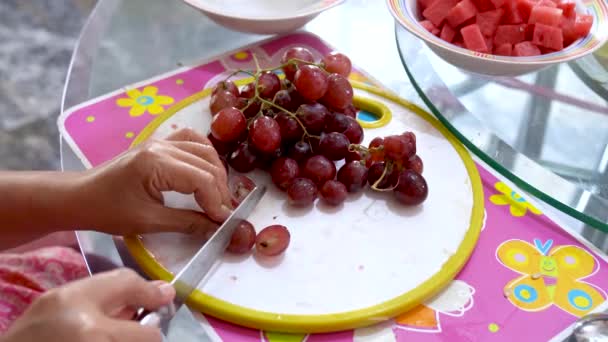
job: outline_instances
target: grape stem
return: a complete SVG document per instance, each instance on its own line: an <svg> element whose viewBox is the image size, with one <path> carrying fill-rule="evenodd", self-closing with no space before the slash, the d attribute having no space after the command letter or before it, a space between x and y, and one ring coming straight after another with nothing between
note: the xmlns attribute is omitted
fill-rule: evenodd
<svg viewBox="0 0 608 342"><path fill-rule="evenodd" d="M397 186L392 187L384 189L378 188L378 186L383 180L385 176L386 178L388 168L392 169L392 165L393 166L391 161L388 161L383 170L383 172L379 179L371 186L372 189L381 192L386 192L394 190Z"/></svg>
<svg viewBox="0 0 608 342"><path fill-rule="evenodd" d="M282 69L292 63L299 63L316 66L322 69L321 64L314 63L294 58L289 60L288 62L274 68L263 69L261 68L256 54L251 54L256 67L256 73L240 69L234 71L223 81L227 81L232 77L241 72L250 75L255 78L254 91L255 91L254 96L250 99L245 107L241 111L245 111L252 103L258 100L263 104L257 114L246 121L248 121L247 127L249 128L253 121L262 115L264 107L264 105L278 109L295 119L302 129L304 133L302 139L307 138L305 137L320 139L320 137L309 133L308 132L305 126L297 116L296 114L272 102L262 98L259 94L258 84L260 75L265 72L272 72L276 70Z"/></svg>

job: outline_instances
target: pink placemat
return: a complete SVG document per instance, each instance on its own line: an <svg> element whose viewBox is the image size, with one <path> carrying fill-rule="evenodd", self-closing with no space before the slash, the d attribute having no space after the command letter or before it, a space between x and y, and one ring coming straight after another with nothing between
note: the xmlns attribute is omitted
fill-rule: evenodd
<svg viewBox="0 0 608 342"><path fill-rule="evenodd" d="M454 340L481 341L548 340L555 336L584 314L604 306L608 284L608 268L606 256L556 224L512 188L478 165L484 188L486 213L486 220L477 246L467 265L443 293L408 313L374 327L329 334L282 334L239 327L210 317L201 316L201 321L215 339L226 341L350 341L450 341ZM252 53L260 58L262 67L277 65L284 50L295 45L309 47L317 57L334 50L318 37L307 33L294 33L246 47L193 67L185 67L171 73L130 86L71 109L62 114L58 123L61 132L75 152L86 166L93 167L127 150L136 136L159 114L179 102L224 78L232 69L252 69ZM379 86L376 81L356 70L350 78Z"/></svg>

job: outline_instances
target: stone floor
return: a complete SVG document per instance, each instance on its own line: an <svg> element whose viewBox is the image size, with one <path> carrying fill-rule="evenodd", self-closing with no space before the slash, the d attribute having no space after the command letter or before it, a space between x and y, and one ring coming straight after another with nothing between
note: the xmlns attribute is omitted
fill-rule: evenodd
<svg viewBox="0 0 608 342"><path fill-rule="evenodd" d="M97 0L1 0L0 5L0 169L24 170L33 169L39 170L59 168L59 140L55 122L59 113L63 86L74 45L84 22Z"/></svg>

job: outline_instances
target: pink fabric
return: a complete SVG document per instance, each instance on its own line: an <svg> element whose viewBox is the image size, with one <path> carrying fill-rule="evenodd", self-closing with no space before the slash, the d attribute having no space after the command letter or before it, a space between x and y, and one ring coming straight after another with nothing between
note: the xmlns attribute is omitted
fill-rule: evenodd
<svg viewBox="0 0 608 342"><path fill-rule="evenodd" d="M85 263L80 253L71 248L65 247L48 247L21 254L14 254L10 253L0 254L0 333L6 331L13 321L17 319L37 297L46 291L87 276L88 274Z"/></svg>

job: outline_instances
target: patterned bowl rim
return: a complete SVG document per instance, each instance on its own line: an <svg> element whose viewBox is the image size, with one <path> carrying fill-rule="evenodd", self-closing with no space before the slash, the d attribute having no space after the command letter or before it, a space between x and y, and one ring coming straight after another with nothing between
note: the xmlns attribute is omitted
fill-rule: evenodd
<svg viewBox="0 0 608 342"><path fill-rule="evenodd" d="M413 8L407 4L417 0L386 0L389 10L397 22L406 29L429 44L442 49L447 50L460 55L477 59L507 64L543 64L563 62L578 58L594 51L602 46L608 39L608 4L603 0L577 0L577 6L585 8L586 12L594 17L593 25L589 34L584 38L580 39L564 49L560 51L538 56L512 57L500 56L472 51L449 43L432 34L418 23L418 16L413 12Z"/></svg>

